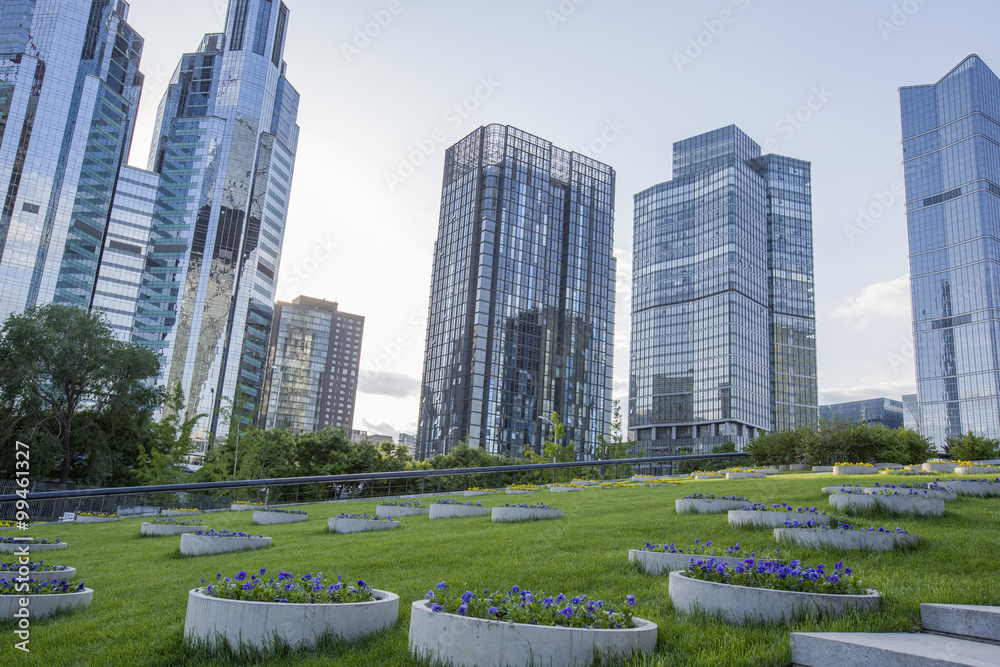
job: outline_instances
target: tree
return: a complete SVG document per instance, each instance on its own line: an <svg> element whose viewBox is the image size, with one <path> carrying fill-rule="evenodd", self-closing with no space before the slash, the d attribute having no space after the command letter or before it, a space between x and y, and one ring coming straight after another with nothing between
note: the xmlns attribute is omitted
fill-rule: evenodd
<svg viewBox="0 0 1000 667"><path fill-rule="evenodd" d="M184 414L184 396L180 383L176 383L164 406L164 415L160 422L152 426L152 437L147 447L142 450L136 462L136 474L141 484L146 485L172 484L180 481L183 462L192 449L191 434L198 420L203 414L193 415L183 419L179 416Z"/></svg>
<svg viewBox="0 0 1000 667"><path fill-rule="evenodd" d="M576 443L570 441L563 445L559 443L566 440L566 432L557 412L552 412L551 419L553 426L553 434L543 442L544 455L540 455L532 450L525 451L527 460L536 463L559 462L571 462L576 460Z"/></svg>
<svg viewBox="0 0 1000 667"><path fill-rule="evenodd" d="M944 451L950 455L952 460L971 461L978 461L996 458L1000 449L1000 441L979 436L970 432L964 435L947 439Z"/></svg>
<svg viewBox="0 0 1000 667"><path fill-rule="evenodd" d="M162 402L162 391L151 384L159 369L159 362L154 351L139 345L118 341L100 316L71 306L50 304L29 309L22 314L9 316L0 332L0 404L13 415L18 424L33 433L47 427L54 433L61 449L61 482L68 482L81 444L75 436L80 412L88 412L92 428L99 429L102 418L115 414L150 415Z"/></svg>
<svg viewBox="0 0 1000 667"><path fill-rule="evenodd" d="M612 419L610 426L611 435L610 439L601 434L597 438L599 445L595 448L594 457L598 460L612 460L628 458L635 453L636 441L624 440L624 433L621 414L621 405L619 400L614 400ZM620 471L616 467L612 474L617 477ZM642 452L637 455L642 457Z"/></svg>

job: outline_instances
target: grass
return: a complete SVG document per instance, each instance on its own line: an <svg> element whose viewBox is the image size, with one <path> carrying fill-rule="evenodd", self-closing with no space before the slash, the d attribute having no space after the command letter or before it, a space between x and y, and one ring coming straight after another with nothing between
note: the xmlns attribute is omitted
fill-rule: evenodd
<svg viewBox="0 0 1000 667"><path fill-rule="evenodd" d="M920 602L999 604L1000 592L993 584L999 499L960 498L948 504L943 518L908 518L880 515L863 525L900 526L925 538L920 547L902 552L877 553L817 551L782 546L781 556L830 565L840 559L862 575L865 585L885 594L881 611L871 615L798 622L789 626L730 626L708 617L677 615L670 604L667 576L651 577L627 560L627 551L650 542L688 547L697 537L722 549L741 541L745 550L774 551L772 530L729 528L726 515L676 515L673 500L694 492L744 496L756 501L828 508L827 496L820 489L831 484L830 475L780 475L765 479L692 481L680 486L585 491L553 495L543 489L535 498L566 512L563 520L493 525L487 517L430 521L426 516L405 517L399 530L343 535L326 533L327 518L343 512L373 512L378 500L307 505L308 522L258 527L251 524L252 512L203 513L206 526L272 536L275 546L259 551L190 558L178 555L179 537L139 538L139 518L104 524L43 526L31 531L35 537L63 539L68 549L44 554L46 562L72 566L95 592L90 608L31 623L30 656L15 650L11 625L0 627L6 640L0 650L0 664L197 666L247 664L314 666L336 664L416 665L406 649L410 606L438 582L447 581L453 589L498 589L515 584L542 592L614 597L634 594L638 600L635 614L660 624L656 655L634 665L788 665L790 631L917 631ZM281 570L358 578L400 595L399 623L395 628L349 647L331 640L315 651L276 650L266 655L239 656L184 646L182 634L188 591L205 579L263 568L275 573ZM505 495L475 497L487 507L513 502ZM837 477L838 482L867 484L871 477ZM914 481L910 478L880 475L879 482Z"/></svg>

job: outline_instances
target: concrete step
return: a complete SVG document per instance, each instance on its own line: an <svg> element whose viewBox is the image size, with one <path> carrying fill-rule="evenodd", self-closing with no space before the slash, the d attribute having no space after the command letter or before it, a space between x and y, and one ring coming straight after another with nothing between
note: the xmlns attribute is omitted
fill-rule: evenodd
<svg viewBox="0 0 1000 667"><path fill-rule="evenodd" d="M1000 644L1000 606L936 604L921 604L921 616L922 626L925 631L957 637Z"/></svg>
<svg viewBox="0 0 1000 667"><path fill-rule="evenodd" d="M997 667L1000 663L1000 646L958 638L931 634L907 633L792 633L790 637L791 651L791 660L793 667L867 667L875 665L879 667Z"/></svg>

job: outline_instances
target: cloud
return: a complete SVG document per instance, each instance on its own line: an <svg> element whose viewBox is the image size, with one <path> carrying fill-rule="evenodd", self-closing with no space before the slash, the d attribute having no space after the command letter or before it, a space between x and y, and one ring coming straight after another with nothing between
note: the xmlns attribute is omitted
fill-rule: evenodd
<svg viewBox="0 0 1000 667"><path fill-rule="evenodd" d="M362 393L387 396L401 399L419 396L420 382L418 378L388 371L365 371L360 375L358 390Z"/></svg>
<svg viewBox="0 0 1000 667"><path fill-rule="evenodd" d="M912 378L905 378L895 379L877 375L863 378L856 384L852 386L827 389L820 389L820 404L825 405L883 397L899 400L902 395L916 393L915 383Z"/></svg>
<svg viewBox="0 0 1000 667"><path fill-rule="evenodd" d="M831 312L834 317L854 320L853 329L858 330L866 329L871 318L877 318L901 321L909 321L911 314L909 276L905 275L886 281L873 283L863 288L857 296L848 298L847 303L836 308Z"/></svg>
<svg viewBox="0 0 1000 667"><path fill-rule="evenodd" d="M395 440L399 432L394 426L386 422L378 423L374 423L362 418L360 421L363 429L367 431L369 435L391 435Z"/></svg>

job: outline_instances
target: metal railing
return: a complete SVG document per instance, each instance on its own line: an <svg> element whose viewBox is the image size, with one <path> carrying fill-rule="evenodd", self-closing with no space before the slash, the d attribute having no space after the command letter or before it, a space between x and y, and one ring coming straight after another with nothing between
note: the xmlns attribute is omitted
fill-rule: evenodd
<svg viewBox="0 0 1000 667"><path fill-rule="evenodd" d="M499 466L454 469L401 471L284 478L182 483L167 485L49 490L29 490L27 498L31 520L57 520L64 512L115 512L121 515L155 514L162 506L179 505L207 510L228 508L232 501L250 499L271 504L287 504L462 491L473 486L496 488L519 483L549 483L587 477L595 479L624 478L639 474L666 475L687 471L698 461L716 462L744 458L744 453L725 453L634 458L613 460ZM0 518L14 518L16 501L25 499L12 492L0 495ZM13 489L9 484L1 490Z"/></svg>

